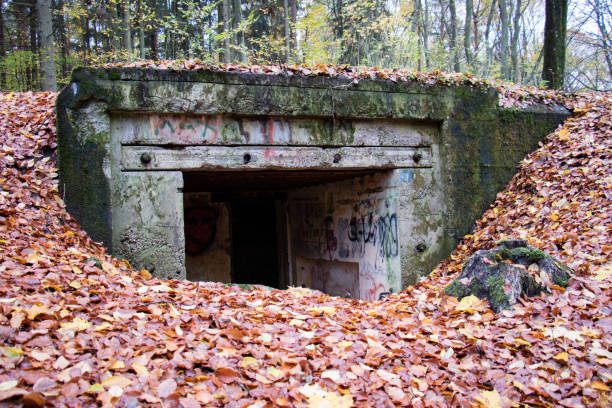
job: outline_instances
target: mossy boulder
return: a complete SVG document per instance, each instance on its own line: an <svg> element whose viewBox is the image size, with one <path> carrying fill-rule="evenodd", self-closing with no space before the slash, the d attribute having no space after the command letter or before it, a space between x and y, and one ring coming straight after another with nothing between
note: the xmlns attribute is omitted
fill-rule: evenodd
<svg viewBox="0 0 612 408"><path fill-rule="evenodd" d="M497 313L514 305L519 297L524 296L531 297L539 294L543 291L549 291L551 285L567 287L572 270L553 257L538 249L529 246L525 240L517 239L508 239L499 242L494 250L479 250L464 265L461 274L445 288L445 294L460 299L469 295L488 300L491 308Z"/></svg>

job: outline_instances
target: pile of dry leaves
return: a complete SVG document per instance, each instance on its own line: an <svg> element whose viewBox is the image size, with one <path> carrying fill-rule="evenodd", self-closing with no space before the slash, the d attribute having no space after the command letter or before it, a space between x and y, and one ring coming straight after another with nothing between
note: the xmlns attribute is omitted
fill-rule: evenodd
<svg viewBox="0 0 612 408"><path fill-rule="evenodd" d="M542 143L542 147L524 160L517 175L447 261L429 278L404 292L375 303L337 298L306 289L244 291L219 284L149 279L147 271L133 272L125 262L111 258L83 232L66 211L57 189L53 104L54 94L1 94L0 99L0 310L0 406L57 407L100 406L198 407L202 406L257 407L372 407L411 406L416 407L609 406L612 381L612 272L609 260L612 247L612 96L594 93L566 100L575 116ZM523 302L512 310L494 316L485 303L468 298L461 302L443 295L443 288L474 250L493 247L497 240L511 236L527 236L531 244L552 253L578 271L569 288Z"/></svg>
<svg viewBox="0 0 612 408"><path fill-rule="evenodd" d="M436 86L453 86L494 87L500 95L499 104L503 107L523 107L537 103L548 105L563 104L568 94L527 86L522 86L479 78L471 74L439 71L427 72L420 72L403 69L384 69L373 67L364 67L328 65L323 64L311 65L287 65L283 64L255 65L208 63L195 59L189 60L166 60L160 61L140 60L129 63L120 62L107 64L100 66L106 68L143 68L179 71L183 70L246 73L270 75L303 76L319 76L348 79L356 83L364 79L374 80L379 79L395 82L414 82L425 85Z"/></svg>

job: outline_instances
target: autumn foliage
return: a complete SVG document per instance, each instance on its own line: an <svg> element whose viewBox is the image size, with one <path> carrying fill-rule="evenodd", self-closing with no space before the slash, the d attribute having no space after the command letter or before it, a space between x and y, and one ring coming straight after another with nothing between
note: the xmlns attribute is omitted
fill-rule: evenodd
<svg viewBox="0 0 612 408"><path fill-rule="evenodd" d="M0 95L0 184L0 406L114 406L191 407L210 406L247 407L372 407L411 406L416 407L609 406L612 381L612 273L612 95L606 94L537 96L537 101L564 102L574 115L521 163L518 173L449 258L436 268L431 277L403 292L377 302L340 299L307 289L245 291L221 284L151 279L147 271L132 271L127 263L109 257L99 243L94 243L67 212L58 191L54 118L54 94L26 93ZM485 302L469 296L461 301L443 295L443 287L460 269L465 258L478 249L493 247L498 239L515 236L527 238L531 244L554 255L578 271L567 290L556 289L537 298L523 300L513 310L494 315ZM533 90L500 87L506 104L523 104Z"/></svg>

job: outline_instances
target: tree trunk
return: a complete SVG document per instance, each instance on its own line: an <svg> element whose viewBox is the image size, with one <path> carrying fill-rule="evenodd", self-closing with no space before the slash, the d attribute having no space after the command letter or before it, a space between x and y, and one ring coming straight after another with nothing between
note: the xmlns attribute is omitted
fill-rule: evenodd
<svg viewBox="0 0 612 408"><path fill-rule="evenodd" d="M486 45L486 58L485 67L482 73L483 77L488 77L492 58L492 53L493 47L489 40L490 31L492 23L493 16L495 9L496 4L496 0L492 0L491 6L487 20L486 28L484 36L484 41Z"/></svg>
<svg viewBox="0 0 612 408"><path fill-rule="evenodd" d="M285 55L285 63L289 64L291 52L290 42L291 44L291 37L289 19L289 0L283 0L284 13L284 17L283 19L284 23Z"/></svg>
<svg viewBox="0 0 612 408"><path fill-rule="evenodd" d="M39 52L37 37L38 26L37 17L37 2L33 2L31 9L30 7L29 18L30 22L29 26L30 30L30 40L29 49L33 55L38 56ZM40 62L38 58L34 57L32 64L28 64L28 82L29 84L27 89L33 89L38 88L40 84L39 77L38 67Z"/></svg>
<svg viewBox="0 0 612 408"><path fill-rule="evenodd" d="M296 30L297 18L297 0L290 0L291 18L291 25L290 29L291 33L291 44L292 56L294 60L293 62L297 63L298 56L297 51L297 34ZM612 70L611 73L612 75Z"/></svg>
<svg viewBox="0 0 612 408"><path fill-rule="evenodd" d="M90 49L90 33L88 17L86 15L81 17L82 33L81 43L82 59L82 63L86 64L88 57Z"/></svg>
<svg viewBox="0 0 612 408"><path fill-rule="evenodd" d="M124 38L124 47L130 55L133 51L132 40L132 36L131 29L132 31L131 22L131 5L129 0L124 0L125 2L123 6L124 7L123 12L123 21L125 37Z"/></svg>
<svg viewBox="0 0 612 408"><path fill-rule="evenodd" d="M37 0L36 6L37 10L38 31L40 43L41 65L42 78L41 79L41 89L44 91L51 91L53 92L57 90L57 83L55 61L55 54L51 12L50 5L50 0Z"/></svg>
<svg viewBox="0 0 612 408"><path fill-rule="evenodd" d="M606 27L606 17L603 8L599 0L594 0L590 3L592 4L597 22L598 28L600 32L602 48L608 69L609 77L612 81L612 42L610 38L610 34L608 31L608 27ZM607 10L609 16L612 16L612 12L609 7Z"/></svg>
<svg viewBox="0 0 612 408"><path fill-rule="evenodd" d="M473 60L472 62L471 37L472 22L473 12L473 0L466 0L466 12L464 30L464 49L466 57L466 61L470 71L472 66Z"/></svg>
<svg viewBox="0 0 612 408"><path fill-rule="evenodd" d="M107 34L111 37L108 38L110 47L109 46L109 51L115 52L119 51L121 45L120 41L121 33L119 22L118 11L117 9L118 5L116 2L109 2L110 12L109 26L110 30Z"/></svg>
<svg viewBox="0 0 612 408"><path fill-rule="evenodd" d="M544 35L544 51L542 77L548 89L562 89L564 83L565 61L567 17L567 0L546 0L546 13Z"/></svg>
<svg viewBox="0 0 612 408"><path fill-rule="evenodd" d="M544 50L542 49L539 54L538 58L530 74L527 78L523 83L524 85L528 85L532 83L533 80L534 82L536 71L542 60L543 56L543 52ZM538 84L533 84L536 85Z"/></svg>
<svg viewBox="0 0 612 408"><path fill-rule="evenodd" d="M418 71L427 70L429 66L428 55L428 20L428 9L427 0L415 0L415 6L418 49L418 58L417 69Z"/></svg>
<svg viewBox="0 0 612 408"><path fill-rule="evenodd" d="M139 46L139 54L141 59L146 59L145 42L145 31L144 12L142 9L142 0L138 0L137 4L138 22Z"/></svg>
<svg viewBox="0 0 612 408"><path fill-rule="evenodd" d="M513 23L513 32L511 44L512 77L511 78L513 82L518 83L520 78L519 79L518 60L518 43L520 31L521 4L521 0L516 0Z"/></svg>
<svg viewBox="0 0 612 408"><path fill-rule="evenodd" d="M242 19L241 0L232 0L232 29L234 32L235 60L238 62L245 62L244 53L244 32L239 29Z"/></svg>
<svg viewBox="0 0 612 408"><path fill-rule="evenodd" d="M68 39L66 33L66 23L64 9L64 0L59 0L56 5L56 8L59 12L56 17L54 25L57 28L54 30L57 34L56 42L60 45L60 72L62 77L66 77L69 73L68 68L68 58L70 51L68 43Z"/></svg>
<svg viewBox="0 0 612 408"><path fill-rule="evenodd" d="M159 52L158 35L158 31L155 29L153 29L150 35L151 49L151 57L154 61L159 59Z"/></svg>
<svg viewBox="0 0 612 408"><path fill-rule="evenodd" d="M0 2L0 58L4 58L7 47L6 48L5 37L4 19L2 7L2 2ZM5 89L7 80L6 73L6 68L0 72L0 89Z"/></svg>
<svg viewBox="0 0 612 408"><path fill-rule="evenodd" d="M510 76L509 73L508 59L509 55L508 49L509 35L509 21L508 16L507 5L506 0L498 0L499 9L500 13L501 35L500 46L500 56L499 60L501 67L501 72L502 78L508 80Z"/></svg>
<svg viewBox="0 0 612 408"><path fill-rule="evenodd" d="M459 58L459 52L457 44L457 20L455 4L455 0L449 0L449 5L451 17L450 20L450 40L451 52L453 63L453 70L460 73L461 69Z"/></svg>
<svg viewBox="0 0 612 408"><path fill-rule="evenodd" d="M217 3L217 15L218 19L217 24L217 34L225 36L224 38L222 38L216 46L218 48L219 62L223 63L227 63L229 61L228 46L228 40L227 36L228 30L228 14L227 9L229 5L228 0L222 0Z"/></svg>

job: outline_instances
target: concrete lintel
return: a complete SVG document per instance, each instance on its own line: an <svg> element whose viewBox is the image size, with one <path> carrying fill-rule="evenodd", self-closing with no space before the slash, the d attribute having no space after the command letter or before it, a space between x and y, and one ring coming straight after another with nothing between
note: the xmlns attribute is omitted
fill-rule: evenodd
<svg viewBox="0 0 612 408"><path fill-rule="evenodd" d="M427 147L416 148L408 147L345 147L339 148L268 146L191 146L171 149L159 147L123 146L122 151L121 170L139 171L148 170L213 170L230 169L234 170L279 169L322 169L401 168L426 168L432 165L431 149Z"/></svg>

